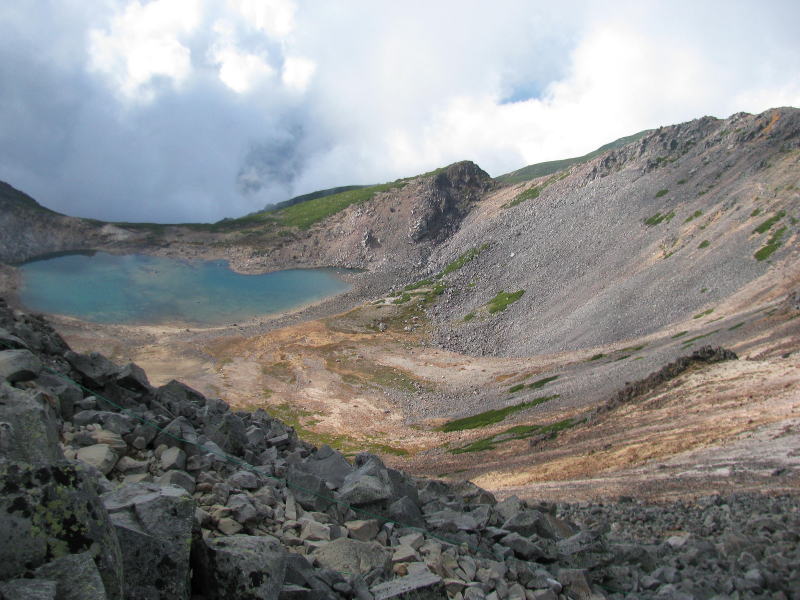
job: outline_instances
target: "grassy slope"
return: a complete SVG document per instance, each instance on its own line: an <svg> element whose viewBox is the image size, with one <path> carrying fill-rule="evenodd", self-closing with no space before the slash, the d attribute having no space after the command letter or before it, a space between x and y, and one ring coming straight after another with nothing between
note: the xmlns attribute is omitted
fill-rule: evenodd
<svg viewBox="0 0 800 600"><path fill-rule="evenodd" d="M631 142L640 139L652 130L645 130L635 134L623 137L604 145L597 149L583 156L539 163L527 166L495 178L496 181L509 184L519 183L555 173L576 164L584 163L609 150L621 147Z"/></svg>

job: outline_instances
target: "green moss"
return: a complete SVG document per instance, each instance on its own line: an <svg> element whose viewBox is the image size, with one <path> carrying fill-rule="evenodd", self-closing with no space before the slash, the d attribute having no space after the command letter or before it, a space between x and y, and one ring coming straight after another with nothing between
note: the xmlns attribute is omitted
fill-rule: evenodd
<svg viewBox="0 0 800 600"><path fill-rule="evenodd" d="M703 240L698 246L698 248L702 249L707 247L710 246L710 241L706 240Z"/></svg>
<svg viewBox="0 0 800 600"><path fill-rule="evenodd" d="M677 184L682 185L686 183L688 181L685 179L681 179L677 181Z"/></svg>
<svg viewBox="0 0 800 600"><path fill-rule="evenodd" d="M785 211L781 210L768 219L763 222L754 229L752 233L761 234L767 232L772 226L785 216Z"/></svg>
<svg viewBox="0 0 800 600"><path fill-rule="evenodd" d="M752 211L750 216L752 217L756 217L757 216L761 213L761 209L759 208L757 208Z"/></svg>
<svg viewBox="0 0 800 600"><path fill-rule="evenodd" d="M763 261L770 257L782 244L782 238L787 229L785 226L777 230L776 230L768 241L766 245L757 251L753 256L759 261Z"/></svg>
<svg viewBox="0 0 800 600"><path fill-rule="evenodd" d="M667 189L660 189L660 190L656 192L655 197L657 198L662 197L667 194L669 190Z"/></svg>
<svg viewBox="0 0 800 600"><path fill-rule="evenodd" d="M519 291L509 293L502 291L500 292L487 304L488 312L492 314L503 311L511 304L517 301L524 295L525 291L523 290L517 290Z"/></svg>
<svg viewBox="0 0 800 600"><path fill-rule="evenodd" d="M577 422L571 419L566 419L543 426L531 425L522 425L509 428L500 433L484 438L475 441L465 446L449 450L450 453L457 454L486 451L494 449L500 444L528 438L534 435L546 435L552 439L556 437L560 432L575 426Z"/></svg>
<svg viewBox="0 0 800 600"><path fill-rule="evenodd" d="M587 363L588 362L599 360L607 356L606 354L602 353L598 353L587 359Z"/></svg>
<svg viewBox="0 0 800 600"><path fill-rule="evenodd" d="M733 326L728 328L729 331L732 331L737 329L745 325L747 323L744 321Z"/></svg>
<svg viewBox="0 0 800 600"><path fill-rule="evenodd" d="M702 210L697 210L689 216L685 221L685 223L688 223L695 219L700 217L704 214Z"/></svg>
<svg viewBox="0 0 800 600"><path fill-rule="evenodd" d="M526 385L521 383L513 386L509 388L508 392L510 393L514 393L521 390L525 389Z"/></svg>
<svg viewBox="0 0 800 600"><path fill-rule="evenodd" d="M687 331L681 331L671 336L671 339L674 339L679 338L687 334L689 332Z"/></svg>
<svg viewBox="0 0 800 600"><path fill-rule="evenodd" d="M670 212L663 215L659 212L644 220L644 224L651 227L658 225L663 222L669 223L673 219L675 215L674 211L670 211Z"/></svg>
<svg viewBox="0 0 800 600"><path fill-rule="evenodd" d="M404 291L411 291L416 290L422 287L425 287L433 285L433 280L429 279L424 279L413 283L409 284L404 287Z"/></svg>
<svg viewBox="0 0 800 600"><path fill-rule="evenodd" d="M638 351L646 347L646 344L641 344L643 345L639 345L630 347L623 348L616 351L619 353L633 353Z"/></svg>
<svg viewBox="0 0 800 600"><path fill-rule="evenodd" d="M438 428L439 431L448 432L459 431L479 428L488 426L502 421L508 416L512 414L538 405L558 397L558 395L551 395L513 405L500 409L489 410L472 416L454 420L446 423Z"/></svg>
<svg viewBox="0 0 800 600"><path fill-rule="evenodd" d="M402 304L407 302L411 300L412 296L409 294L404 292L403 294L396 298L391 302L394 304Z"/></svg>
<svg viewBox="0 0 800 600"><path fill-rule="evenodd" d="M463 321L465 322L468 322L472 320L476 317L476 313L472 312L467 314L463 317Z"/></svg>
<svg viewBox="0 0 800 600"><path fill-rule="evenodd" d="M483 243L481 246L472 248L466 251L444 268L440 275L441 276L447 275L460 269L465 265L473 260L489 247L489 243Z"/></svg>
<svg viewBox="0 0 800 600"><path fill-rule="evenodd" d="M693 316L693 319L699 319L710 314L714 312L714 308L712 308L697 314Z"/></svg>
<svg viewBox="0 0 800 600"><path fill-rule="evenodd" d="M559 374L541 379L529 384L517 384L508 389L509 393L514 393L521 390L526 389L540 389L548 383L553 381L559 378Z"/></svg>
<svg viewBox="0 0 800 600"><path fill-rule="evenodd" d="M519 194L511 201L504 206L504 208L508 208L513 207L527 200L534 199L538 197L542 189L537 186L535 186L525 190Z"/></svg>
<svg viewBox="0 0 800 600"><path fill-rule="evenodd" d="M683 346L689 346L694 342L698 340L703 339L712 335L720 331L721 330L717 329L710 332L693 337L688 339L683 342Z"/></svg>

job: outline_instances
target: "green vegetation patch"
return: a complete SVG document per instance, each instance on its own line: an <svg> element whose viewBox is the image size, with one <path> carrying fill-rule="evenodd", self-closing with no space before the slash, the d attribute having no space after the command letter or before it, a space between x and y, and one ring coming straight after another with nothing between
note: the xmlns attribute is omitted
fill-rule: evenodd
<svg viewBox="0 0 800 600"><path fill-rule="evenodd" d="M508 292L501 291L487 304L488 312L492 314L503 311L511 304L520 299L524 294L526 290L519 290L515 292Z"/></svg>
<svg viewBox="0 0 800 600"><path fill-rule="evenodd" d="M742 321L744 322L741 322L728 328L728 331L733 331L745 325L746 323L746 321Z"/></svg>
<svg viewBox="0 0 800 600"><path fill-rule="evenodd" d="M705 316L709 315L714 312L714 308L712 308L697 314L693 316L693 319L699 319L704 317Z"/></svg>
<svg viewBox="0 0 800 600"><path fill-rule="evenodd" d="M477 315L473 312L467 314L463 317L463 321L465 322L469 322L475 318L476 316Z"/></svg>
<svg viewBox="0 0 800 600"><path fill-rule="evenodd" d="M782 244L782 238L785 233L787 228L785 226L775 231L768 241L766 245L757 251L753 256L759 261L763 261L770 257Z"/></svg>
<svg viewBox="0 0 800 600"><path fill-rule="evenodd" d="M710 241L708 240L703 240L698 246L698 248L702 249L707 247L710 246Z"/></svg>
<svg viewBox="0 0 800 600"><path fill-rule="evenodd" d="M683 342L683 346L685 347L690 345L694 342L698 340L703 339L712 335L720 331L721 330L717 329L712 331L705 334L698 335L688 339Z"/></svg>
<svg viewBox="0 0 800 600"><path fill-rule="evenodd" d="M697 210L688 217L686 219L683 223L688 223L695 219L700 217L704 214L702 210Z"/></svg>
<svg viewBox="0 0 800 600"><path fill-rule="evenodd" d="M433 285L433 281L430 279L424 279L407 285L402 289L405 291L411 291L416 290L422 287L425 287Z"/></svg>
<svg viewBox="0 0 800 600"><path fill-rule="evenodd" d="M671 339L674 339L679 338L687 334L689 332L687 331L681 331L671 336Z"/></svg>
<svg viewBox="0 0 800 600"><path fill-rule="evenodd" d="M759 208L757 208L752 211L750 216L752 217L756 217L757 216L761 213L761 209Z"/></svg>
<svg viewBox="0 0 800 600"><path fill-rule="evenodd" d="M488 426L502 421L508 416L512 414L541 404L558 397L558 395L552 395L535 399L503 408L490 410L467 417L450 421L439 427L438 430L444 432L452 432L479 428Z"/></svg>
<svg viewBox="0 0 800 600"><path fill-rule="evenodd" d="M771 227L786 215L785 211L781 210L768 219L764 221L753 230L753 233L760 234L767 232Z"/></svg>
<svg viewBox="0 0 800 600"><path fill-rule="evenodd" d="M606 357L607 355L603 353L598 353L587 359L587 362L590 362L594 361L599 360Z"/></svg>
<svg viewBox="0 0 800 600"><path fill-rule="evenodd" d="M349 190L339 193L313 199L283 208L273 214L285 225L302 229L307 229L316 223L320 222L354 204L362 204L373 199L376 194L390 190L404 187L408 181L399 180L394 182Z"/></svg>
<svg viewBox="0 0 800 600"><path fill-rule="evenodd" d="M446 266L441 272L440 277L449 274L458 270L473 260L489 247L489 243L483 243L481 246L475 247L468 250L463 253L457 258Z"/></svg>
<svg viewBox="0 0 800 600"><path fill-rule="evenodd" d="M517 384L509 388L509 393L514 393L521 390L526 389L540 389L548 383L553 381L559 378L559 375L555 375L546 377L529 384Z"/></svg>
<svg viewBox="0 0 800 600"><path fill-rule="evenodd" d="M658 225L663 222L669 223L673 219L675 215L674 211L670 211L670 212L662 215L660 212L658 212L644 220L645 224L650 227Z"/></svg>
<svg viewBox="0 0 800 600"><path fill-rule="evenodd" d="M510 208L528 200L537 198L543 188L536 186L534 186L525 190L519 194L512 200L503 207Z"/></svg>
<svg viewBox="0 0 800 600"><path fill-rule="evenodd" d="M662 197L668 193L670 191L667 189L660 189L660 190L656 192L655 197L657 198Z"/></svg>
<svg viewBox="0 0 800 600"><path fill-rule="evenodd" d="M575 426L577 422L569 418L543 426L531 425L523 425L511 427L500 433L484 438L475 441L465 446L449 450L450 453L456 454L485 451L494 449L500 444L528 438L534 435L546 435L550 439L555 438L560 432Z"/></svg>

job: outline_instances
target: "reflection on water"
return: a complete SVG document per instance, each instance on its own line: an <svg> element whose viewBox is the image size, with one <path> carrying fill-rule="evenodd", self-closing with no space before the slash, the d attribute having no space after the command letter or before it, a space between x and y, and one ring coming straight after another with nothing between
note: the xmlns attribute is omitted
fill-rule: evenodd
<svg viewBox="0 0 800 600"><path fill-rule="evenodd" d="M100 252L56 256L20 265L23 278L20 299L28 308L44 312L74 316L85 320L104 323L152 324L171 322L181 322L214 325L239 321L259 315L280 312L342 292L350 287L336 275L341 272L333 269L298 269L259 275L244 275L232 272L225 261L188 261L140 255L115 255Z"/></svg>

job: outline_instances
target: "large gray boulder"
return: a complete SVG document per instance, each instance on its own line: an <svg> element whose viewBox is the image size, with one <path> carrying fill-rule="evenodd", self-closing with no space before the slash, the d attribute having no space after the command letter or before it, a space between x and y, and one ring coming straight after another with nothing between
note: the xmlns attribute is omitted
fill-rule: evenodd
<svg viewBox="0 0 800 600"><path fill-rule="evenodd" d="M108 475L117 463L119 456L108 444L95 444L78 449L76 458L81 461L95 468L104 475Z"/></svg>
<svg viewBox="0 0 800 600"><path fill-rule="evenodd" d="M287 485L294 495L298 503L306 510L319 511L325 511L333 502L333 493L326 486L323 480L318 476L312 473L304 471L294 466L289 469L287 476Z"/></svg>
<svg viewBox="0 0 800 600"><path fill-rule="evenodd" d="M113 381L119 376L120 368L100 353L94 352L87 354L79 354L71 351L67 351L64 356L74 370L82 375L86 384L97 387L101 387Z"/></svg>
<svg viewBox="0 0 800 600"><path fill-rule="evenodd" d="M101 575L107 596L111 600L121 600L123 576L121 551L107 512L100 500L95 483L79 465L64 460L50 464L32 465L14 461L0 461L0 538L0 580L16 577L21 573L35 569L51 561L73 554L88 553L94 560Z"/></svg>
<svg viewBox="0 0 800 600"><path fill-rule="evenodd" d="M205 595L210 598L225 598L229 600L277 600L282 588L286 571L287 554L277 539L266 536L236 535L209 539L198 543L193 554L195 583L198 589L202 589Z"/></svg>
<svg viewBox="0 0 800 600"><path fill-rule="evenodd" d="M64 458L59 445L58 424L55 412L42 393L31 390L19 390L2 381L0 385L0 455L8 459L32 463L57 461Z"/></svg>
<svg viewBox="0 0 800 600"><path fill-rule="evenodd" d="M323 445L311 456L298 467L309 472L319 477L328 483L334 488L339 488L344 484L345 478L355 470L353 466L346 460L342 454L336 451L327 445Z"/></svg>
<svg viewBox="0 0 800 600"><path fill-rule="evenodd" d="M102 578L95 562L89 552L67 555L56 559L36 569L34 574L37 578L53 580L57 585L57 600L106 600L106 593Z"/></svg>
<svg viewBox="0 0 800 600"><path fill-rule="evenodd" d="M0 582L0 598L4 599L21 600L59 600L56 581L41 579L30 579L26 578L12 580L5 582Z"/></svg>
<svg viewBox="0 0 800 600"><path fill-rule="evenodd" d="M389 570L390 564L390 552L380 544L376 542L366 542L345 538L339 538L315 550L312 555L317 562L324 567L339 572L363 574L375 569Z"/></svg>
<svg viewBox="0 0 800 600"><path fill-rule="evenodd" d="M220 417L206 424L205 432L207 437L221 448L224 452L238 456L243 456L248 444L247 434L245 425L242 419L233 413L227 412Z"/></svg>
<svg viewBox="0 0 800 600"><path fill-rule="evenodd" d="M129 598L148 599L169 598L179 600L188 599L190 594L190 555L194 509L194 501L183 488L172 486L162 487L154 484L138 483L124 486L115 491L103 495L103 502L110 515L121 547L124 566L126 591Z"/></svg>
<svg viewBox="0 0 800 600"><path fill-rule="evenodd" d="M3 350L0 345L0 380L5 379L10 383L14 383L28 381L35 379L42 370L42 363L33 353L26 349L17 349Z"/></svg>

